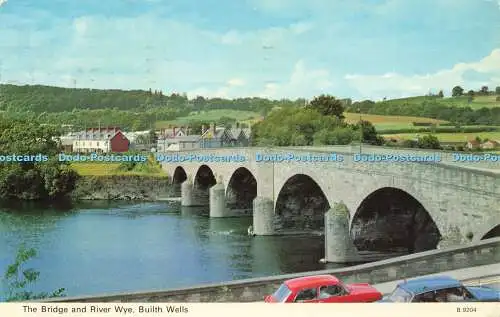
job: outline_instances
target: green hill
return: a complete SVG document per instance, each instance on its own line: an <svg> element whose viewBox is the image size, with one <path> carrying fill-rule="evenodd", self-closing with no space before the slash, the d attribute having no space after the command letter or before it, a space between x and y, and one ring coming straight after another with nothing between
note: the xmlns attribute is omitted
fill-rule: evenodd
<svg viewBox="0 0 500 317"><path fill-rule="evenodd" d="M394 99L379 102L379 103L389 105L398 105L402 104L408 106L418 105L426 102L451 107L469 107L473 109L488 108L500 107L500 101L496 101L497 97L496 95L488 95L486 96L474 96L469 103L469 97L465 96L444 98L440 98L436 96L422 96Z"/></svg>
<svg viewBox="0 0 500 317"><path fill-rule="evenodd" d="M233 100L201 97L190 99L184 94L173 94L166 96L161 91L141 90L111 90L76 88L66 88L36 85L0 85L0 115L5 119L22 119L50 124L69 124L80 127L102 125L117 125L125 129L136 130L148 129L169 124L197 120L215 121L224 117L242 121L254 121L268 113L273 109L302 106L305 100L270 100L262 98L241 98ZM383 116L418 117L450 122L450 124L471 125L500 125L500 106L495 95L477 95L470 103L468 97L442 98L435 96L423 96L389 100L378 102L369 101L355 102L345 109L347 113L357 113L361 110L363 114Z"/></svg>

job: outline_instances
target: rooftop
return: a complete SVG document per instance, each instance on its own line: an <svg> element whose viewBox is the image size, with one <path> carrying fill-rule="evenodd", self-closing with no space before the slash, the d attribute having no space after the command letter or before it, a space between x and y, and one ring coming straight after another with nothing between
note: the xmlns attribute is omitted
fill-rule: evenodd
<svg viewBox="0 0 500 317"><path fill-rule="evenodd" d="M457 287L463 285L459 281L453 278L446 276L433 276L431 277L427 277L409 280L405 282L399 283L398 286L406 290L415 294L423 293L423 292L442 289L444 288Z"/></svg>
<svg viewBox="0 0 500 317"><path fill-rule="evenodd" d="M316 275L314 276L309 276L297 278L285 281L285 284L292 290L305 287L310 287L308 286L314 287L318 285L319 284L325 283L330 284L335 283L339 283L340 281L339 279L331 275Z"/></svg>

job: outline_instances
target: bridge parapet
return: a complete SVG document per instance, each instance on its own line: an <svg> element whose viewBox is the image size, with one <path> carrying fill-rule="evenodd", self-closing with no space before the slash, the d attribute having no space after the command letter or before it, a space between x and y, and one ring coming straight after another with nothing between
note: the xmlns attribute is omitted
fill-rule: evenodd
<svg viewBox="0 0 500 317"><path fill-rule="evenodd" d="M285 280L298 277L320 274L331 274L341 278L347 282L355 282L375 284L423 275L437 273L447 270L453 270L491 264L500 263L500 238L494 238L462 246L445 249L428 251L381 261L338 269L317 271L233 281L222 283L162 291L129 293L109 295L65 298L49 299L42 302L248 302L263 301L263 296L273 292Z"/></svg>
<svg viewBox="0 0 500 317"><path fill-rule="evenodd" d="M235 169L239 166L246 166L253 172L267 176L271 174L273 169L282 169L287 167L295 169L309 168L313 167L346 170L377 175L400 177L418 179L425 181L431 180L437 183L449 185L453 187L461 187L470 190L499 195L498 177L500 176L499 162L491 165L479 163L451 163L447 160L435 163L396 163L386 164L382 163L354 162L352 155L358 152L350 146L331 146L329 147L270 147L222 148L191 150L175 152L181 155L196 153L208 155L230 155L239 154L245 156L247 161L239 164L227 163L206 163L211 167L219 166L219 169ZM333 152L344 156L344 162L280 163L259 162L255 160L257 153L263 154L267 153L280 154L284 155L290 153L310 153L314 155L329 154ZM362 153L393 154L395 150L373 146ZM408 151L398 150L407 154L429 155L439 153L446 153L451 156L450 152L436 151ZM202 163L184 163L164 163L164 165L180 166L192 166L195 171ZM257 175L257 180L262 178Z"/></svg>

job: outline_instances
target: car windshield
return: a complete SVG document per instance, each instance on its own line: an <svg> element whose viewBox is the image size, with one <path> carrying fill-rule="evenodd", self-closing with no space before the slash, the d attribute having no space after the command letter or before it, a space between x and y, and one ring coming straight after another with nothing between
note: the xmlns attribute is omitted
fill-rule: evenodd
<svg viewBox="0 0 500 317"><path fill-rule="evenodd" d="M285 302L291 293L292 293L290 289L284 284L282 284L278 290L272 295L277 302Z"/></svg>
<svg viewBox="0 0 500 317"><path fill-rule="evenodd" d="M412 295L408 292L400 287L397 287L392 293L389 297L389 299L393 302L409 302L411 299Z"/></svg>

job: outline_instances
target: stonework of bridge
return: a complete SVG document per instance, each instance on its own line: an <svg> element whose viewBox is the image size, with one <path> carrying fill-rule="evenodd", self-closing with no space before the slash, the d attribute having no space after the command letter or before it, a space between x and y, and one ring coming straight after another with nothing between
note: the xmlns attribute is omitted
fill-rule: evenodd
<svg viewBox="0 0 500 317"><path fill-rule="evenodd" d="M258 235L290 234L300 232L320 232L325 234L325 257L328 262L353 262L361 260L360 255L367 252L388 252L399 251L411 253L446 247L498 236L500 232L500 172L494 164L478 167L470 163L462 165L430 162L380 163L355 162L351 151L334 149L288 148L233 148L184 151L159 155L170 155L173 160L195 155L207 161L162 162L162 167L172 178L172 183L181 189L181 205L186 206L209 206L210 217L253 216L253 234ZM344 161L312 162L263 162L258 160L258 155L322 155L333 157L332 150ZM217 162L214 157L238 156L241 161Z"/></svg>

